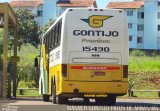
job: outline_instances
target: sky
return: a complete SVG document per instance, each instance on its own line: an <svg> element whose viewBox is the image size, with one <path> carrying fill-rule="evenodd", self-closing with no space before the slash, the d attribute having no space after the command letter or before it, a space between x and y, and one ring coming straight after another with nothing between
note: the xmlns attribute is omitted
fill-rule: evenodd
<svg viewBox="0 0 160 111"><path fill-rule="evenodd" d="M122 1L120 2L125 1L134 1L132 0L96 0L98 7L99 8L106 8L107 4L112 1L120 1L118 2ZM11 0L0 0L0 2L9 2Z"/></svg>
<svg viewBox="0 0 160 111"><path fill-rule="evenodd" d="M135 1L133 0L96 0L98 7L99 8L106 8L107 4L110 2L116 1L117 2L130 1Z"/></svg>
<svg viewBox="0 0 160 111"><path fill-rule="evenodd" d="M0 2L7 2L11 0L9 0L0 0Z"/></svg>

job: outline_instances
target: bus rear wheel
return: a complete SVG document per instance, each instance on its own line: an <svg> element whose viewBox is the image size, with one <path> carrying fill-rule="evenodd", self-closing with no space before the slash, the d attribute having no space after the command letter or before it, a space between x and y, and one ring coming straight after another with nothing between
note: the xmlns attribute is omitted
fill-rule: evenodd
<svg viewBox="0 0 160 111"><path fill-rule="evenodd" d="M48 102L49 102L49 100L50 96L48 95L43 94L43 101Z"/></svg>
<svg viewBox="0 0 160 111"><path fill-rule="evenodd" d="M105 98L96 98L95 101L97 105L105 105L107 101L107 99Z"/></svg>
<svg viewBox="0 0 160 111"><path fill-rule="evenodd" d="M90 98L82 98L84 99L84 103L85 105L89 105L90 100L88 99Z"/></svg>
<svg viewBox="0 0 160 111"><path fill-rule="evenodd" d="M111 106L114 105L115 105L116 101L116 96L114 95L108 95L107 98L107 105Z"/></svg>
<svg viewBox="0 0 160 111"><path fill-rule="evenodd" d="M52 100L53 104L63 104L68 102L68 98L63 97L60 95L56 95L56 85L54 84L52 88Z"/></svg>

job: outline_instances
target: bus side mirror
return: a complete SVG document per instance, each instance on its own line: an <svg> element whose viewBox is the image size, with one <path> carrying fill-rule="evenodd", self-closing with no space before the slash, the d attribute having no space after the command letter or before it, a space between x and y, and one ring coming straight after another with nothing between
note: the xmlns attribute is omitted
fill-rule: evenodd
<svg viewBox="0 0 160 111"><path fill-rule="evenodd" d="M38 64L38 58L35 58L34 62L34 66L36 67L40 66Z"/></svg>

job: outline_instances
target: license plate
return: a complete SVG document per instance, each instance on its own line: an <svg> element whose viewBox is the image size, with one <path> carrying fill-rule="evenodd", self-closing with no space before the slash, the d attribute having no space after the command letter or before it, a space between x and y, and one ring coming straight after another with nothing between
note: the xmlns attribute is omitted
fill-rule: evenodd
<svg viewBox="0 0 160 111"><path fill-rule="evenodd" d="M105 76L105 72L99 72L101 71L97 72L94 72L94 76Z"/></svg>

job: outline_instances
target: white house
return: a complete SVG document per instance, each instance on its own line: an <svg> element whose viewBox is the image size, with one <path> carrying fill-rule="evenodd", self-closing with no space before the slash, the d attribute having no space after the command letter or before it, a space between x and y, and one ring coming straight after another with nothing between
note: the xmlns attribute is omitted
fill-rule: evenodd
<svg viewBox="0 0 160 111"><path fill-rule="evenodd" d="M36 20L39 25L39 26L43 26L48 23L49 19L55 19L61 15L65 10L65 9L69 8L86 7L84 8L92 7L90 8L97 7L96 0L11 0L10 5L14 8L21 9L19 8L27 9L31 10L36 16Z"/></svg>
<svg viewBox="0 0 160 111"><path fill-rule="evenodd" d="M43 24L43 0L11 0L10 5L13 7L11 8L18 9L27 9L31 11L32 13L36 15L36 18L35 19L39 26L42 26Z"/></svg>
<svg viewBox="0 0 160 111"><path fill-rule="evenodd" d="M44 0L43 7L43 25L47 24L50 18L51 19L56 19L57 18L56 13L57 8L56 10L56 4L58 0Z"/></svg>
<svg viewBox="0 0 160 111"><path fill-rule="evenodd" d="M118 9L124 9L128 18L129 37L129 42L130 48L141 49L147 49L156 50L160 50L160 1L158 0L144 0L146 1L136 2L110 2L107 6L107 8Z"/></svg>

